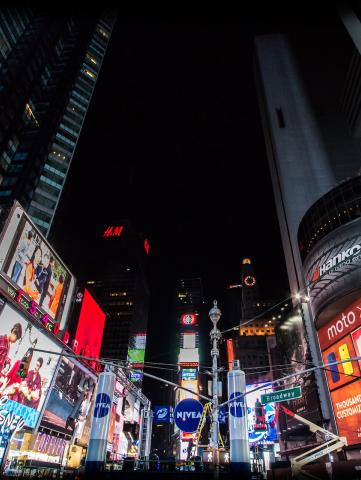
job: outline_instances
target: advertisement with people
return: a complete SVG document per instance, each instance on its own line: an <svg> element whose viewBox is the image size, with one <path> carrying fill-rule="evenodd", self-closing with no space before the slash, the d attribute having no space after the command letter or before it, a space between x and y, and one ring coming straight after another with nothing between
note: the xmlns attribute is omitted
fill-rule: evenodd
<svg viewBox="0 0 361 480"><path fill-rule="evenodd" d="M275 403L271 403L264 405L261 404L260 399L261 393L265 392L258 390L251 393L247 393L246 400L247 404L248 424L249 444L261 443L266 444L272 444L278 441L277 421L276 414L276 407ZM267 385L266 383L264 384L254 384L246 386L246 391L250 392L255 389Z"/></svg>
<svg viewBox="0 0 361 480"><path fill-rule="evenodd" d="M96 385L96 376L75 360L64 357L62 357L54 385L50 393L49 398L45 407L41 425L45 426L66 434L74 435L73 439L80 439L83 431L87 416L89 412L92 399Z"/></svg>
<svg viewBox="0 0 361 480"><path fill-rule="evenodd" d="M0 316L0 398L4 396L8 397L7 409L12 412L23 417L25 421L25 427L34 428L37 422L51 383L60 356L47 353L35 352L27 356L30 361L28 371L25 377L19 376L19 368L21 361L31 347L47 351L60 353L61 348L8 304L4 302Z"/></svg>
<svg viewBox="0 0 361 480"><path fill-rule="evenodd" d="M0 268L10 280L44 311L52 319L59 322L60 330L64 329L65 314L64 309L69 288L73 283L71 274L60 260L39 231L31 222L21 207L17 204L11 215L1 241L0 254L4 261L0 263ZM64 316L64 322L61 321Z"/></svg>

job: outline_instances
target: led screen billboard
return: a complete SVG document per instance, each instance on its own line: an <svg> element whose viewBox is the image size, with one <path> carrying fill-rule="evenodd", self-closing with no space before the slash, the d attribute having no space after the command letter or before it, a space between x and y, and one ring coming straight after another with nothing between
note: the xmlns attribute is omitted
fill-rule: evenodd
<svg viewBox="0 0 361 480"><path fill-rule="evenodd" d="M249 443L252 444L260 443L265 444L272 444L278 441L278 436L276 412L276 408L275 403L273 403L262 405L260 401L260 395L265 391L259 390L246 395L246 397L248 420L248 425ZM246 392L249 392L257 388L268 385L265 383L263 384L254 384L246 386Z"/></svg>
<svg viewBox="0 0 361 480"><path fill-rule="evenodd" d="M343 387L331 392L331 397L334 411L338 428L339 435L346 437L349 446L361 443L361 382L357 380Z"/></svg>
<svg viewBox="0 0 361 480"><path fill-rule="evenodd" d="M115 386L113 399L112 406L110 424L108 434L108 450L111 454L111 458L118 461L122 452L121 446L121 442L123 429L123 423L124 421L122 413L123 401L123 387L118 380L116 381Z"/></svg>
<svg viewBox="0 0 361 480"><path fill-rule="evenodd" d="M22 291L28 298L36 303L54 322L58 322L60 331L64 329L70 302L70 297L75 282L69 271L39 231L31 221L19 204L15 203L3 231L0 242L0 270L4 272L7 278Z"/></svg>
<svg viewBox="0 0 361 480"><path fill-rule="evenodd" d="M330 391L345 385L355 380L355 376L360 376L360 370L357 361L347 361L340 364L330 365L326 370L327 379ZM348 335L322 352L322 355L324 363L331 363L349 359L356 356L355 350L352 343L351 337Z"/></svg>
<svg viewBox="0 0 361 480"><path fill-rule="evenodd" d="M146 341L146 333L137 333L131 337L129 344L128 351L128 361L133 364L134 367L140 367L144 366L145 351Z"/></svg>
<svg viewBox="0 0 361 480"><path fill-rule="evenodd" d="M194 394L193 394L185 390L180 390L180 400L183 400L189 398L198 399L198 394L197 396L198 390L198 381L196 380L181 380L181 387L186 388L191 391L196 393Z"/></svg>
<svg viewBox="0 0 361 480"><path fill-rule="evenodd" d="M197 369L195 368L182 368L181 371L181 379L184 380L196 380L197 378Z"/></svg>
<svg viewBox="0 0 361 480"><path fill-rule="evenodd" d="M30 347L60 353L61 348L36 327L25 319L21 314L8 304L4 302L0 316L0 397L8 395L7 409L25 418L25 427L34 428L38 419L58 362L59 356L45 353L33 352L27 375L24 379L17 374L21 360Z"/></svg>
<svg viewBox="0 0 361 480"><path fill-rule="evenodd" d="M85 289L82 299L80 313L76 331L74 345L76 345L75 351L85 356L89 357L98 358L99 356L102 340L106 315L94 299L87 289Z"/></svg>
<svg viewBox="0 0 361 480"><path fill-rule="evenodd" d="M42 425L70 435L74 434L74 438L81 438L82 433L90 407L96 384L96 376L75 360L64 357L62 357L56 377L54 386L51 390L44 412L42 419Z"/></svg>

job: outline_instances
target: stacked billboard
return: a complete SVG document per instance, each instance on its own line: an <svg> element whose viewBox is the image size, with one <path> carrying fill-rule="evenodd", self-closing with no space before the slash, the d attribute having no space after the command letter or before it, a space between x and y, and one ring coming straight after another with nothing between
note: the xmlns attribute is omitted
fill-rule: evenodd
<svg viewBox="0 0 361 480"><path fill-rule="evenodd" d="M361 299L359 298L340 312L318 330L318 335L323 359L325 363L344 361L343 363L334 364L325 369L336 421L340 436L346 437L349 446L361 444L361 384L360 375L361 361L348 361L348 359L361 356Z"/></svg>
<svg viewBox="0 0 361 480"><path fill-rule="evenodd" d="M12 437L5 431L0 433L0 457L8 449L6 468L15 473L28 460L45 462L50 465L61 464L67 456L70 445L84 438L84 429L97 379L96 375L82 363L69 359L62 355L70 346L89 344L96 356L99 352L105 316L102 311L101 329L88 328L98 321L96 313L98 307L94 303L87 315L87 333L83 321L79 321L77 333L78 339L72 342L69 330L69 315L75 283L74 277L33 223L19 204L15 202L6 220L0 239L0 401L6 411L23 427L14 430ZM29 368L21 370L25 358ZM85 304L92 303L87 297Z"/></svg>
<svg viewBox="0 0 361 480"><path fill-rule="evenodd" d="M180 347L178 359L179 371L179 381L181 386L187 390L179 389L177 392L176 403L186 399L198 399L199 386L198 381L199 356L198 339L198 319L196 313L185 313L180 316L181 333L180 331ZM179 459L184 460L188 457L190 442L194 437L193 433L182 432L181 435Z"/></svg>

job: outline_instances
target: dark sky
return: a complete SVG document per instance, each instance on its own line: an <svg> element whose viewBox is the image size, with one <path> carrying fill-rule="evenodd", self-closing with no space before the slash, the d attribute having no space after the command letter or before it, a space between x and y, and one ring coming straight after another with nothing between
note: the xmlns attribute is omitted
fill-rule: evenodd
<svg viewBox="0 0 361 480"><path fill-rule="evenodd" d="M308 18L307 14L290 10L283 15L230 17L119 17L115 28L77 148L51 237L59 253L76 275L81 276L82 263L89 262L96 253L91 247L95 221L100 218L130 218L138 230L146 232L151 245L150 265L151 309L150 314L147 358L162 360L159 354L167 348L159 336L170 317L171 296L175 279L184 276L199 276L203 278L206 300L210 308L213 297L220 297L225 285L238 281L242 257L253 258L262 293L267 297L281 298L288 289L281 243L257 102L253 74L253 39L255 34L301 30L314 27L327 21L327 16Z"/></svg>

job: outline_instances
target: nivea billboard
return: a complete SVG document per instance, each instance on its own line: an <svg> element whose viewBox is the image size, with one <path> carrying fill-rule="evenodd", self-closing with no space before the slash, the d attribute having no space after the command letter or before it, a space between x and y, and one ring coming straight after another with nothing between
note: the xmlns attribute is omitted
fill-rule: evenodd
<svg viewBox="0 0 361 480"><path fill-rule="evenodd" d="M97 392L94 405L92 425L91 429L89 445L87 452L86 463L86 469L87 473L98 472L103 470L105 464L108 433L110 422L112 404L116 377L113 372L102 372L99 376Z"/></svg>
<svg viewBox="0 0 361 480"><path fill-rule="evenodd" d="M203 410L203 405L197 400L188 398L183 400L176 405L174 412L174 420L177 427L183 432L192 433L196 432Z"/></svg>
<svg viewBox="0 0 361 480"><path fill-rule="evenodd" d="M171 407L169 406L154 406L153 411L153 422L156 423L170 423L171 421Z"/></svg>

